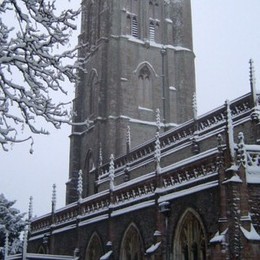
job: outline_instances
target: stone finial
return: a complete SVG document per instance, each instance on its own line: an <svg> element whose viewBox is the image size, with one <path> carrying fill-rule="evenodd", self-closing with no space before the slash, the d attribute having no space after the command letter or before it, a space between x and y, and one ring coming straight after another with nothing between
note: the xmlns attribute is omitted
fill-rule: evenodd
<svg viewBox="0 0 260 260"><path fill-rule="evenodd" d="M57 200L56 195L56 184L53 184L52 189L52 211L53 213L56 209L56 204Z"/></svg>
<svg viewBox="0 0 260 260"><path fill-rule="evenodd" d="M5 240L4 249L5 247L4 254L4 259L7 259L8 255L9 247L9 233L6 229L5 234Z"/></svg>
<svg viewBox="0 0 260 260"><path fill-rule="evenodd" d="M230 152L231 159L234 164L235 160L235 155L234 138L233 128L232 113L230 107L230 102L227 100L225 104L226 104L226 112L227 116L226 117L227 123L228 141Z"/></svg>
<svg viewBox="0 0 260 260"><path fill-rule="evenodd" d="M158 175L160 172L160 168L161 170L160 165L161 156L161 152L160 137L159 139L160 135L158 131L156 132L155 141L155 150L154 155L156 166L156 171Z"/></svg>
<svg viewBox="0 0 260 260"><path fill-rule="evenodd" d="M197 120L197 99L196 94L194 91L193 98L193 114L194 120Z"/></svg>
<svg viewBox="0 0 260 260"><path fill-rule="evenodd" d="M255 106L257 106L257 102L256 87L255 71L254 68L254 62L251 58L249 61L250 67L249 71L250 81L250 86L253 99L254 105Z"/></svg>
<svg viewBox="0 0 260 260"><path fill-rule="evenodd" d="M130 127L128 124L127 128L126 141L127 154L129 154L131 147L131 136Z"/></svg>
<svg viewBox="0 0 260 260"><path fill-rule="evenodd" d="M239 141L237 146L238 148L238 158L240 162L243 166L246 166L247 160L246 156L246 152L244 139L244 135L241 131L238 135L238 139Z"/></svg>
<svg viewBox="0 0 260 260"><path fill-rule="evenodd" d="M77 187L78 195L78 199L80 200L82 199L83 187L82 172L82 170L79 170L78 175L78 183Z"/></svg>
<svg viewBox="0 0 260 260"><path fill-rule="evenodd" d="M99 153L99 166L100 168L103 164L103 156L102 145L100 142Z"/></svg>
<svg viewBox="0 0 260 260"><path fill-rule="evenodd" d="M114 160L114 156L115 155L111 154L110 161L109 171L110 187L110 191L113 191L115 186L114 183L115 175Z"/></svg>
<svg viewBox="0 0 260 260"><path fill-rule="evenodd" d="M222 164L224 159L223 150L223 138L221 134L219 133L217 136L218 149L218 153L217 162L218 164Z"/></svg>
<svg viewBox="0 0 260 260"><path fill-rule="evenodd" d="M26 254L27 255L28 238L28 230L25 228L23 236L23 249L22 260L26 260L27 258Z"/></svg>
<svg viewBox="0 0 260 260"><path fill-rule="evenodd" d="M157 130L159 133L161 126L160 111L158 107L156 110L156 122Z"/></svg>
<svg viewBox="0 0 260 260"><path fill-rule="evenodd" d="M33 210L33 197L31 196L30 195L29 202L28 217L29 222L32 218Z"/></svg>

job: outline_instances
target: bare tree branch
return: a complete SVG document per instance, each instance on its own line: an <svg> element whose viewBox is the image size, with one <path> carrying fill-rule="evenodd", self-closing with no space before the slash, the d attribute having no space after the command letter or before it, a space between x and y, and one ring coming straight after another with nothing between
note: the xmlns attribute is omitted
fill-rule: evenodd
<svg viewBox="0 0 260 260"><path fill-rule="evenodd" d="M54 94L67 95L66 82L76 83L78 79L77 75L77 70L83 67L77 59L78 46L69 50L67 49L70 39L72 31L76 29L74 23L81 10L65 10L58 14L55 5L55 1L29 0L4 0L0 6L0 143L3 149L7 151L7 146L12 142L19 142L32 138L30 137L23 139L19 138L19 128L28 127L32 133L39 134L47 134L49 133L36 123L36 118L42 118L58 129L62 123L71 123L69 108L68 103L55 100ZM7 21L6 17L14 17L17 21L15 26L11 27ZM62 48L66 50L61 51Z"/></svg>

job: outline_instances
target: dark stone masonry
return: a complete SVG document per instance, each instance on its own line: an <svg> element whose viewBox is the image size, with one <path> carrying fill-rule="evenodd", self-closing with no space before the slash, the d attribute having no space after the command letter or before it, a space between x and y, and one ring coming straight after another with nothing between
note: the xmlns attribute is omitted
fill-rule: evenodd
<svg viewBox="0 0 260 260"><path fill-rule="evenodd" d="M200 117L196 113L194 56L192 44L192 28L190 0L82 0L82 25L79 40L82 45L80 56L86 59L86 73L80 72L81 82L77 85L74 103L75 123L87 121L88 125L72 126L69 177L67 184L66 207L59 209L54 209L48 214L31 220L28 247L28 252L52 255L74 255L74 259L90 260L107 259L133 260L152 259L168 260L215 259L260 259L260 128L259 97L256 93L252 76L251 81L251 92Z"/></svg>

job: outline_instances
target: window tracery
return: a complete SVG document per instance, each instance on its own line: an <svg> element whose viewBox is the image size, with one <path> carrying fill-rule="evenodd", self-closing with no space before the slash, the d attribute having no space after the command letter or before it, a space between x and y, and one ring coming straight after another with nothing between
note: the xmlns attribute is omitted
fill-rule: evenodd
<svg viewBox="0 0 260 260"><path fill-rule="evenodd" d="M102 251L102 246L101 241L98 235L96 233L94 234L93 234L91 238L87 247L85 256L85 260L99 260L102 255L103 249Z"/></svg>
<svg viewBox="0 0 260 260"><path fill-rule="evenodd" d="M143 247L140 234L139 234L138 230L134 224L130 225L125 234L121 245L121 250L120 259L129 260L142 260L144 252L143 251Z"/></svg>
<svg viewBox="0 0 260 260"><path fill-rule="evenodd" d="M183 260L187 260L206 259L206 249L205 234L204 229L200 220L189 210L185 215L180 224L178 225L176 239L175 238L174 254L177 259Z"/></svg>

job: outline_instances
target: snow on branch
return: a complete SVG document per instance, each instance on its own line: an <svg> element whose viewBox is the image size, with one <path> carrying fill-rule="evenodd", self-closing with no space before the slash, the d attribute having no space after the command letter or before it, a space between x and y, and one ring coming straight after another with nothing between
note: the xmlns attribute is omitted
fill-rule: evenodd
<svg viewBox="0 0 260 260"><path fill-rule="evenodd" d="M72 33L76 28L74 23L81 10L66 10L58 12L55 5L55 1L29 0L4 0L0 5L0 143L5 151L10 143L24 141L33 137L21 138L20 134L25 126L34 134L49 134L37 121L40 117L45 122L51 123L55 128L59 128L62 123L71 123L70 102L65 101L63 102L55 100L66 96L70 83L76 84L78 80L78 71L83 68L83 64L77 58L79 46L76 46L70 49L70 41Z"/></svg>

